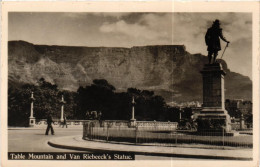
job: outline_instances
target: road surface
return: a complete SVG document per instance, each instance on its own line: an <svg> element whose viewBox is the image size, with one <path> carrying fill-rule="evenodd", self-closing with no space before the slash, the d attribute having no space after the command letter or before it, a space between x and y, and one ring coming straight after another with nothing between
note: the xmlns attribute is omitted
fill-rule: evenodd
<svg viewBox="0 0 260 167"><path fill-rule="evenodd" d="M54 129L55 133L55 135L45 135L45 129L20 128L13 128L8 130L8 151L11 152L81 152L81 151L66 149L61 149L52 147L48 145L48 141L53 138L67 136L77 135L81 135L83 131L81 128L76 129L64 128L58 128ZM140 155L136 155L135 158L137 160L167 160L186 159L188 158L170 157L152 156Z"/></svg>

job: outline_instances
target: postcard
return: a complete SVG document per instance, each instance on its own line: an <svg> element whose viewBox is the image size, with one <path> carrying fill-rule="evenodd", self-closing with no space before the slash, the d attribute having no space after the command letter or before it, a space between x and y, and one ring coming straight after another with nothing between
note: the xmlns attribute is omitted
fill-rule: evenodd
<svg viewBox="0 0 260 167"><path fill-rule="evenodd" d="M22 166L131 166L238 166L259 166L259 17L259 2L177 2L173 1L97 2L88 2L2 2L1 71L1 158L3 167Z"/></svg>

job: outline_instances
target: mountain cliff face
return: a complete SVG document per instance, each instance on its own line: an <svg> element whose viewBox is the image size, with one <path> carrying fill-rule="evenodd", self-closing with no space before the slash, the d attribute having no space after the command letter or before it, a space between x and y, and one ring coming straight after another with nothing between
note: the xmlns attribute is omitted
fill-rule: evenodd
<svg viewBox="0 0 260 167"><path fill-rule="evenodd" d="M35 84L42 76L47 81L57 84L59 88L74 91L80 86L91 84L93 79L105 79L110 83L116 87L117 91L124 91L130 87L141 89L152 90L157 94L163 96L167 102L176 101L176 102L193 101L198 101L202 102L202 78L200 71L207 62L207 57L199 54L192 55L185 50L185 46L180 45L147 46L127 48L97 47L81 47L59 46L34 45L30 43L22 41L10 41L8 44L8 72L9 86L24 83L30 83ZM223 68L227 73L225 79L226 98L239 98L251 100L252 92L252 83L249 78L237 73L231 72L224 61L222 61Z"/></svg>

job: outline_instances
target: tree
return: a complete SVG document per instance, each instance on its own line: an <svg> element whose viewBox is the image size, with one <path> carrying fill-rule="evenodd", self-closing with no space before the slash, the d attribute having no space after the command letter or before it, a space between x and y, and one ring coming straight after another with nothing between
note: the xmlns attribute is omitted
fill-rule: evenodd
<svg viewBox="0 0 260 167"><path fill-rule="evenodd" d="M78 93L77 102L78 107L77 114L77 115L79 119L85 119L86 112L89 111L100 111L102 112L102 116L106 119L110 119L115 115L114 112L113 108L115 97L115 92L114 94L115 87L107 82L107 81L103 79L97 80L99 79L95 79L91 85L84 88L80 86L77 92Z"/></svg>
<svg viewBox="0 0 260 167"><path fill-rule="evenodd" d="M10 86L8 90L8 126L28 126L29 119L30 113L30 101L31 93L33 90L35 99L34 104L34 117L37 119L42 119L46 118L48 114L52 114L53 118L59 119L61 110L61 104L59 103L61 99L61 95L64 94L64 98L67 103L65 105L65 113L68 118L74 118L75 102L74 103L76 93L71 92L67 91L62 91L58 90L57 85L49 83L43 77L38 81L38 85L26 84L18 88Z"/></svg>
<svg viewBox="0 0 260 167"><path fill-rule="evenodd" d="M153 91L144 90L140 90L135 88L128 88L126 92L117 93L113 91L115 91L115 87L107 82L108 81L101 79L103 80L93 80L93 84L84 88L80 86L77 92L77 115L79 119L84 119L87 112L96 111L102 111L102 119L115 120L127 120L131 119L131 115L132 97L134 97L136 103L135 108L135 112L137 120L166 120L166 104L164 100L161 96L155 96Z"/></svg>
<svg viewBox="0 0 260 167"><path fill-rule="evenodd" d="M8 90L8 125L15 126L28 126L29 119L30 113L30 100L29 102L30 94L30 90L35 90L35 86L27 84L25 85L21 87L23 88L17 88L9 87Z"/></svg>
<svg viewBox="0 0 260 167"><path fill-rule="evenodd" d="M135 111L136 118L139 120L145 120L149 121L158 120L165 120L166 110L166 104L164 100L161 96L155 96L153 91L143 90L139 90L135 88L128 88L127 92L129 95L130 96L134 96L136 102Z"/></svg>

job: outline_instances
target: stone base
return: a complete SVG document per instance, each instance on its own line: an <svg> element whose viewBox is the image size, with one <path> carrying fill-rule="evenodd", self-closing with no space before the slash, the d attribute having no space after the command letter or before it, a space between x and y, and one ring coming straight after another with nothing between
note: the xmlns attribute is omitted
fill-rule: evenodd
<svg viewBox="0 0 260 167"><path fill-rule="evenodd" d="M210 108L212 109L208 109L204 108L198 116L196 122L197 120L198 126L197 131L200 132L223 132L223 127L225 133L231 132L231 123L230 116L228 115L226 110L220 109L216 109Z"/></svg>
<svg viewBox="0 0 260 167"><path fill-rule="evenodd" d="M130 127L136 127L136 119L131 119L130 122Z"/></svg>
<svg viewBox="0 0 260 167"><path fill-rule="evenodd" d="M200 113L201 114L224 114L228 115L228 112L224 109L217 107L203 107L203 108Z"/></svg>
<svg viewBox="0 0 260 167"><path fill-rule="evenodd" d="M34 120L36 120L35 117L29 117L29 125L30 127L34 127L36 121Z"/></svg>

